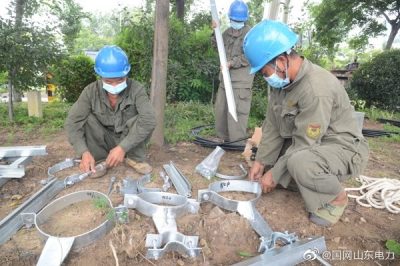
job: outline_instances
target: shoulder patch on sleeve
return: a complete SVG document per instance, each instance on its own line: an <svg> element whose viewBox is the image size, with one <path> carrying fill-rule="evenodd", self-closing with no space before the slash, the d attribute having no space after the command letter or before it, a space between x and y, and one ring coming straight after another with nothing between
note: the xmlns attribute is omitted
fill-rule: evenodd
<svg viewBox="0 0 400 266"><path fill-rule="evenodd" d="M320 136L321 132L321 125L318 123L310 123L307 128L306 133L307 136L312 139L316 139Z"/></svg>

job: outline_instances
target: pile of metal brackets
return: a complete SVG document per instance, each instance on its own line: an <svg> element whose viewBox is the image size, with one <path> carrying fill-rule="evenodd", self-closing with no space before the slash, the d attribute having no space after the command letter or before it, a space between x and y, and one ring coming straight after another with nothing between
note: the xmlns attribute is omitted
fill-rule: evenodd
<svg viewBox="0 0 400 266"><path fill-rule="evenodd" d="M10 178L22 178L25 174L25 166L31 162L33 156L47 155L46 146L13 146L11 147L0 147L0 162L3 164L0 164L0 186L4 185Z"/></svg>
<svg viewBox="0 0 400 266"><path fill-rule="evenodd" d="M124 196L124 204L115 208L117 222L127 222L127 209L135 209L144 215L152 217L159 234L147 234L145 246L148 248L146 258L158 260L168 252L175 251L190 257L197 257L200 253L201 249L198 245L199 236L187 236L179 232L175 220L188 213L197 213L202 202L210 202L228 211L236 212L248 220L255 231L260 237L259 255L234 265L240 266L255 265L292 265L307 260L304 256L307 252L315 250L324 251L326 247L324 237L317 237L299 240L293 233L283 232L274 232L256 209L256 204L261 195L261 188L258 183L244 180L227 180L211 183L207 189L199 190L197 200L190 199L192 186L189 181L172 162L163 166L166 173L160 174L164 181L163 188L146 188L145 184L151 181L150 175L146 175L137 180L128 177L123 180L120 191ZM37 265L60 265L71 249L76 249L91 243L108 232L114 225L106 221L98 227L82 235L68 238L60 238L52 236L41 230L40 226L50 215L72 203L90 198L95 196L107 198L111 209L113 208L107 195L94 191L79 191L60 198L46 206L49 201L65 188L83 180L88 176L87 173L70 175L62 180L54 176L57 172L77 165L79 161L71 159L67 159L48 169L48 178L42 182L45 186L0 222L0 244L6 242L23 224L36 226L42 237L48 240ZM241 201L228 199L219 194L226 191L251 193L255 195L251 200ZM174 194L165 192L170 186L174 185L178 194ZM115 181L112 177L110 189ZM231 176L223 176L223 178L231 178ZM54 257L56 253L61 255ZM321 260L324 265L328 264ZM244 175L245 170L241 169ZM318 255L314 254L318 260Z"/></svg>

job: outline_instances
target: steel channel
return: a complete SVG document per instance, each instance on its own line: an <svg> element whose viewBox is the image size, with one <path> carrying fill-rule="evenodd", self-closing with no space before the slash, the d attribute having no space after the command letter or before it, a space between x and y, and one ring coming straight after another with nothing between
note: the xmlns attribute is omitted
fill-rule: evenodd
<svg viewBox="0 0 400 266"><path fill-rule="evenodd" d="M183 177L172 163L168 164L162 165L167 174L171 180L177 191L177 193L188 198L191 197L191 190L190 183Z"/></svg>
<svg viewBox="0 0 400 266"><path fill-rule="evenodd" d="M46 148L46 146L42 145L44 146L24 146L4 147L0 147L0 158L11 157L26 157L30 156L47 155Z"/></svg>
<svg viewBox="0 0 400 266"><path fill-rule="evenodd" d="M6 217L0 222L0 244L2 244L9 240L22 226L23 222L20 216L21 213L35 213L42 209L42 208L64 188L64 184L63 181L54 179L45 186L33 195L16 209Z"/></svg>

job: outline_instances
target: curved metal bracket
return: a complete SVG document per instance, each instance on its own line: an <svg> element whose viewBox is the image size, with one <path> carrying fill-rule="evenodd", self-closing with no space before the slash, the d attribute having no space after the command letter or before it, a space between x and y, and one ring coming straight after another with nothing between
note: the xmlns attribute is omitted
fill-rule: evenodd
<svg viewBox="0 0 400 266"><path fill-rule="evenodd" d="M182 216L187 213L197 213L199 209L199 203L194 200L181 195L163 192L145 192L137 195L131 194L125 194L124 201L124 205L128 208L134 208L143 214L152 218L160 235L148 234L146 240L146 247L153 247L147 252L148 258L158 259L163 256L165 252L176 251L193 257L198 255L201 248L197 248L198 240L198 236L186 236L178 232L177 231L176 218Z"/></svg>
<svg viewBox="0 0 400 266"><path fill-rule="evenodd" d="M93 229L85 233L76 236L68 237L55 237L45 232L40 226L54 214L68 206L77 202L99 198L105 198L110 208L112 208L112 202L106 195L100 192L88 190L71 193L55 200L42 209L38 214L32 213L22 213L21 217L24 223L28 226L34 225L39 232L40 236L47 240L46 244L39 259L38 265L60 265L69 252L71 248L76 250L81 248L90 244L110 231L113 226L113 221L108 219Z"/></svg>

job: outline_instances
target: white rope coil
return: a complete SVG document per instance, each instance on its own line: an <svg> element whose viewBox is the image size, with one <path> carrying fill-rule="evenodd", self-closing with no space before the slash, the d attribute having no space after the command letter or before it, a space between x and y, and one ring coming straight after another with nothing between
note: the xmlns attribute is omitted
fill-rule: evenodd
<svg viewBox="0 0 400 266"><path fill-rule="evenodd" d="M356 199L356 202L362 206L367 207L372 207L380 209L386 209L390 212L396 214L400 213L400 180L384 178L374 178L361 175L356 179L363 184L357 188L345 188L345 191L358 191L360 195L348 194L348 197Z"/></svg>

